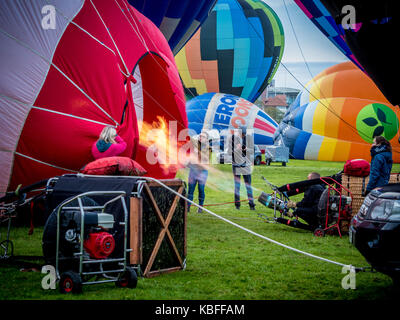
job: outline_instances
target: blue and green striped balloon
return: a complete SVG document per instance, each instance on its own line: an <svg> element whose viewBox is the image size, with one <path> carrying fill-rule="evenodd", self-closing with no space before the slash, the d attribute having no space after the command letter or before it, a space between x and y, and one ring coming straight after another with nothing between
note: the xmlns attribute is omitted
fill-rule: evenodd
<svg viewBox="0 0 400 320"><path fill-rule="evenodd" d="M254 102L264 90L273 77L280 63L284 48L284 34L282 25L277 15L267 4L260 0L218 0L212 11L202 26L180 52L175 57L187 96L194 96L209 92L217 92L237 95L249 101Z"/></svg>

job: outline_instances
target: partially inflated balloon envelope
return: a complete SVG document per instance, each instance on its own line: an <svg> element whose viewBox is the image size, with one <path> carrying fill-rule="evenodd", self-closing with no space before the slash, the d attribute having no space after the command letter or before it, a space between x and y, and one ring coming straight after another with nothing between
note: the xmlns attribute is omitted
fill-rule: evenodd
<svg viewBox="0 0 400 320"><path fill-rule="evenodd" d="M186 96L194 96L209 92L217 92L233 94L249 101L254 102L264 90L273 77L279 65L284 50L284 33L280 20L274 11L261 0L219 0L207 19L193 37L175 57L180 74L185 88Z"/></svg>
<svg viewBox="0 0 400 320"><path fill-rule="evenodd" d="M391 142L393 150L393 158L395 162L400 162L399 131L399 120L398 109L391 105L369 77L365 74L351 62L347 62L336 65L325 70L309 82L290 107L275 134L275 144L285 144L290 150L291 155L297 159L321 160L330 161L343 161L360 158L370 160L370 148L375 136L381 135Z"/></svg>
<svg viewBox="0 0 400 320"><path fill-rule="evenodd" d="M365 71L383 93L391 104L396 105L400 104L400 96L396 79L399 72L398 51L396 45L397 34L400 27L400 16L398 8L398 1L388 0L380 0L373 3L363 0L294 0L304 12L325 35L341 49L352 60Z"/></svg>
<svg viewBox="0 0 400 320"><path fill-rule="evenodd" d="M254 129L254 144L259 145L269 145L273 144L273 136L278 125L271 117L258 107L252 103L240 97L228 94L218 93L206 93L189 100L186 107L189 124L189 128L198 134L203 130L218 130L222 143L224 138L232 129L236 129L243 126L249 129Z"/></svg>
<svg viewBox="0 0 400 320"><path fill-rule="evenodd" d="M174 172L165 173L161 166L147 164L145 157L146 146L138 145L143 124L176 119L178 130L187 127L183 89L170 47L162 34L154 24L123 0L109 1L96 0L42 1L28 1L2 0L0 4L0 122L1 127L0 158L0 191L14 190L18 184L26 185L50 177L66 173L77 172L87 163L94 160L91 154L91 146L98 138L105 125L115 126L119 135L127 142L127 148L121 156L126 156L138 161L152 177L174 177Z"/></svg>
<svg viewBox="0 0 400 320"><path fill-rule="evenodd" d="M147 17L159 28L166 38L174 54L176 54L193 35L208 16L209 13L216 2L216 0L138 0L128 0L130 4Z"/></svg>
<svg viewBox="0 0 400 320"><path fill-rule="evenodd" d="M331 14L320 0L294 0L294 1L304 13L325 36L346 56L353 62L361 69L363 70L363 67L359 63L354 55L348 46L343 36L344 30L341 24L337 24Z"/></svg>

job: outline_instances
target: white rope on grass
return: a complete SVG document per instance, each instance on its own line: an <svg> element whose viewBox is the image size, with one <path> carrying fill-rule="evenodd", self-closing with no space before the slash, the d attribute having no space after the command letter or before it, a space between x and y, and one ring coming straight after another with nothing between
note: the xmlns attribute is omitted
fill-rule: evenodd
<svg viewBox="0 0 400 320"><path fill-rule="evenodd" d="M199 208L200 208L213 216L230 224L234 226L255 236L290 250L307 256L313 258L343 267L348 267L353 268L355 267L351 265L345 264L328 259L321 257L315 255L298 249L292 247L279 242L257 233L251 230L233 222L199 205L185 197L181 194L166 185L157 179L149 177L140 177L140 178L155 182L176 195ZM366 268L354 268L361 270Z"/></svg>

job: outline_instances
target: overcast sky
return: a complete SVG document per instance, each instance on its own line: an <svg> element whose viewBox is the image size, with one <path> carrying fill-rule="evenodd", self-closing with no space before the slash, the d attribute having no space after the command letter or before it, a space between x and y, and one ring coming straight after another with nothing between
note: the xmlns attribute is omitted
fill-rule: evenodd
<svg viewBox="0 0 400 320"><path fill-rule="evenodd" d="M349 61L346 56L341 53L339 49L325 37L321 31L314 25L294 2L293 0L262 0L266 3L277 13L283 25L285 37L285 46L281 64L274 78L276 87L289 87L301 89L302 87L299 83L305 84L320 72L328 67L341 62ZM290 75L286 68L295 76Z"/></svg>

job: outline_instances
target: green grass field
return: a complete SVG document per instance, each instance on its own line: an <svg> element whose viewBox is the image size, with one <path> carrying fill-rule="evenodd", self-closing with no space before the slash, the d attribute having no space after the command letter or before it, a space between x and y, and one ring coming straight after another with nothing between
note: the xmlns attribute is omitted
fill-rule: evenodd
<svg viewBox="0 0 400 320"><path fill-rule="evenodd" d="M194 207L188 215L187 236L187 266L185 270L150 278L139 278L137 289L117 289L113 283L88 286L84 286L82 295L62 295L56 290L43 290L41 284L43 275L39 272L22 272L13 266L4 263L0 265L0 300L15 299L60 299L121 300L125 299L144 300L173 300L177 299L190 300L232 300L351 300L356 299L381 300L391 299L398 293L390 278L380 273L356 273L356 289L343 289L341 284L344 275L340 266L311 258L281 247L243 231L207 213L198 214ZM256 211L250 211L248 205L244 202L240 211L235 210L233 204L207 207L212 211L255 232L298 249L342 263L361 267L368 266L365 260L354 247L350 245L347 234L341 238L332 235L317 239L309 232L284 226L280 224L268 223L258 217L257 213L262 213L272 217L274 213L257 202ZM280 185L305 179L310 171L317 171L324 175L331 175L343 169L343 163L322 162L291 160L286 168L276 162L269 166L263 165L256 167L252 176L255 198L263 191L270 191L260 176L264 176L273 184ZM233 201L233 180L230 165L216 165L210 172L206 189L206 204L212 204ZM14 243L16 255L41 255L42 228L36 228L33 236L27 236L28 228L13 228L11 236ZM179 173L180 178L187 180L187 169ZM395 165L392 172L399 172L400 167ZM245 197L245 188L242 182L242 197ZM1 230L3 238L5 229L3 225Z"/></svg>

